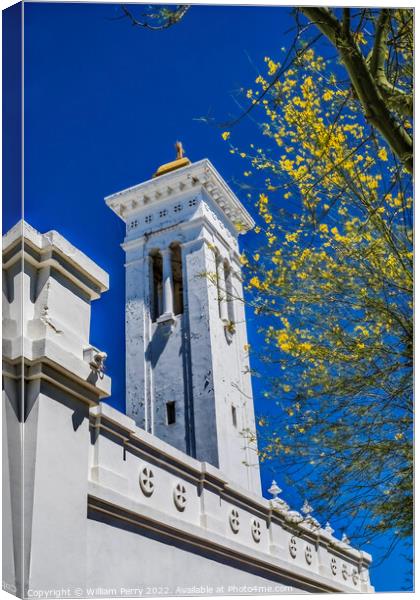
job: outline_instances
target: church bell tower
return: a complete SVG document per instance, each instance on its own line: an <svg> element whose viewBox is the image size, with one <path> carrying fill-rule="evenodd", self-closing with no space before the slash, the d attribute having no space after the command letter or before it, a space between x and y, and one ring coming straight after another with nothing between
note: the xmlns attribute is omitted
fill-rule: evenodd
<svg viewBox="0 0 420 600"><path fill-rule="evenodd" d="M247 347L247 338L238 242L238 235L254 227L252 218L207 158L193 163L183 156L182 146L177 142L177 159L160 167L150 180L107 197L105 202L126 224L126 235L123 245L126 255L126 373L127 413L140 427L189 455L218 467L232 481L257 494L261 492L255 437L255 421Z"/></svg>

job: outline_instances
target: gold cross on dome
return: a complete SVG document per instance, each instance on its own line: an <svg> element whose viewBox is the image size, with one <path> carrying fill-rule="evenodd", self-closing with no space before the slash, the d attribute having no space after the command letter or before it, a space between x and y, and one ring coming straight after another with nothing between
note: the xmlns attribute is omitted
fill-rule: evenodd
<svg viewBox="0 0 420 600"><path fill-rule="evenodd" d="M175 145L176 151L177 153L176 158L179 159L183 158L184 154L184 151L183 146L181 141L176 141Z"/></svg>

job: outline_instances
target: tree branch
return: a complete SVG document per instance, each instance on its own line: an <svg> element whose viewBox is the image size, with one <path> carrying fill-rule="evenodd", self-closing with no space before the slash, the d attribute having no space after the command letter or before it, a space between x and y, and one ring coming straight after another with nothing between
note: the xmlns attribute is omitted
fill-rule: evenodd
<svg viewBox="0 0 420 600"><path fill-rule="evenodd" d="M376 79L380 70L384 71L385 62L388 49L386 44L390 26L390 14L388 9L382 9L377 19L375 39L372 51L370 57L368 57L368 64L373 77Z"/></svg>
<svg viewBox="0 0 420 600"><path fill-rule="evenodd" d="M126 5L122 5L121 8L123 12L125 17L129 18L133 26L143 27L147 29L156 31L166 29L172 26L181 20L185 15L192 5L181 5L175 10L171 11L172 14L166 16L166 20L163 24L155 26L151 25L146 21L141 21L135 17L132 12L128 9Z"/></svg>
<svg viewBox="0 0 420 600"><path fill-rule="evenodd" d="M404 116L411 117L413 113L413 97L389 82L385 70L385 63L389 52L387 44L387 40L390 29L391 18L389 9L382 9L377 20L374 45L370 54L367 59L368 67L382 94L386 99L390 108L395 111Z"/></svg>
<svg viewBox="0 0 420 600"><path fill-rule="evenodd" d="M350 8L343 8L343 28L345 35L349 36L350 34L350 29L351 17Z"/></svg>
<svg viewBox="0 0 420 600"><path fill-rule="evenodd" d="M379 87L374 79L367 63L351 33L347 34L339 20L326 8L301 7L301 11L330 41L337 49L347 71L356 94L364 110L365 116L368 122L379 131L392 150L398 157L409 172L413 172L413 141L410 135L400 126L390 111L395 109L388 105Z"/></svg>

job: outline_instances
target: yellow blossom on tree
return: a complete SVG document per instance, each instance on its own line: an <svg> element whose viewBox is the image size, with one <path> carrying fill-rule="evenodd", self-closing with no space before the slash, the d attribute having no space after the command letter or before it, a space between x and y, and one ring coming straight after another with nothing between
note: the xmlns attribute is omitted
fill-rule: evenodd
<svg viewBox="0 0 420 600"><path fill-rule="evenodd" d="M383 161L387 161L388 159L388 157L387 152L385 148L381 148L378 153L378 157Z"/></svg>
<svg viewBox="0 0 420 600"><path fill-rule="evenodd" d="M263 393L265 398L281 402L285 436L279 444L266 423L267 442L259 444L267 458L276 454L307 464L308 452L319 446L314 467L322 472L324 494L329 484L332 490L337 471L324 458L337 453L350 476L360 468L361 477L374 477L373 468L380 468L375 460L360 467L360 459L351 462L354 444L363 445L368 437L374 414L376 431L383 445L390 444L388 432L386 442L382 438L394 422L391 441L402 448L408 438L400 430L411 427L412 417L402 410L396 415L393 408L396 399L409 409L411 392L413 251L411 180L358 116L359 107L335 76L329 76L327 63L309 48L268 90L269 74L258 79L259 91L265 91L265 103L259 103L261 130L266 141L266 147L259 146L248 159L255 189L247 185L256 207L260 248L247 253L246 275L256 320L263 315L261 334L264 338L263 363L269 365L266 380L273 387ZM395 455L406 466L400 450L394 449ZM407 485L396 476L397 486Z"/></svg>

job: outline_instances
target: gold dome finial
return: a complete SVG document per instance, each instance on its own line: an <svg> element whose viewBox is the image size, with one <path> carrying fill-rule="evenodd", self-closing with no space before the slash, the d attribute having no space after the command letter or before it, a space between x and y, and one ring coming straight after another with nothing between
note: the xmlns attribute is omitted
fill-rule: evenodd
<svg viewBox="0 0 420 600"><path fill-rule="evenodd" d="M158 168L153 177L157 177L177 169L191 164L191 162L188 158L184 156L184 149L181 141L176 141L175 145L176 153L176 160L162 165Z"/></svg>

